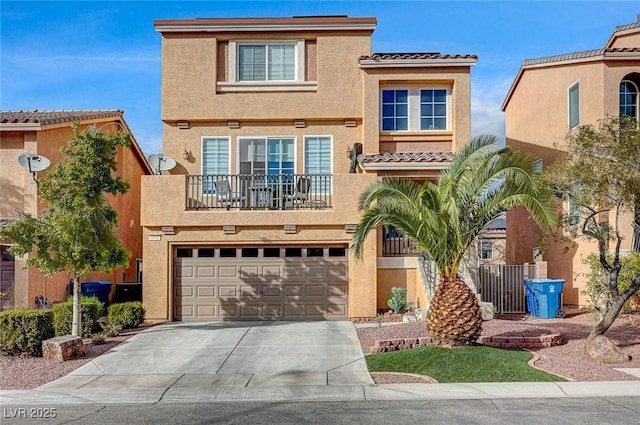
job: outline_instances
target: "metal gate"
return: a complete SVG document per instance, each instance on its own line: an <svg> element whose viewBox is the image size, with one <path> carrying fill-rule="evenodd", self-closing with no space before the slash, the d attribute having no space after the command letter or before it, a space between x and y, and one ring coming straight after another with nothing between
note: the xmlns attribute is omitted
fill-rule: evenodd
<svg viewBox="0 0 640 425"><path fill-rule="evenodd" d="M481 295L483 301L492 302L496 309L496 313L500 314L511 313L526 313L526 297L523 282L526 279L530 279L535 278L535 265L481 265L478 269L478 283L477 288Z"/></svg>

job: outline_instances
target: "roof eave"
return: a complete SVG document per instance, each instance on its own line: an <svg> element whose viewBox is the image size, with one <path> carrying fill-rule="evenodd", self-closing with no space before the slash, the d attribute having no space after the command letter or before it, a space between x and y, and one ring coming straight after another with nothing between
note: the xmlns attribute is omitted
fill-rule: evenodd
<svg viewBox="0 0 640 425"><path fill-rule="evenodd" d="M42 125L38 121L33 123L0 123L0 131L38 131L42 129Z"/></svg>
<svg viewBox="0 0 640 425"><path fill-rule="evenodd" d="M360 61L360 68L397 68L399 67L410 68L441 67L470 67L476 65L478 61L477 59L468 59L470 58L458 59L450 58L448 59L400 59L378 60L369 59Z"/></svg>
<svg viewBox="0 0 640 425"><path fill-rule="evenodd" d="M369 163L365 162L358 165L364 170L380 171L399 170L445 170L449 168L451 163L449 162L373 162Z"/></svg>
<svg viewBox="0 0 640 425"><path fill-rule="evenodd" d="M375 30L376 24L367 22L361 23L306 23L262 24L212 24L190 23L160 24L154 25L156 31L160 33L180 33L203 32L213 32L217 33L226 32L282 32L305 31L371 31Z"/></svg>

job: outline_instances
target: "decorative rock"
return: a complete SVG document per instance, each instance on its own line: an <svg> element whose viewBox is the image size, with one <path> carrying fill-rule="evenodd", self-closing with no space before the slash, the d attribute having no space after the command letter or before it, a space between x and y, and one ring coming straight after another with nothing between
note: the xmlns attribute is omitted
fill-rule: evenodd
<svg viewBox="0 0 640 425"><path fill-rule="evenodd" d="M630 361L630 356L604 336L597 336L587 343L587 351L593 359L601 363L624 363Z"/></svg>
<svg viewBox="0 0 640 425"><path fill-rule="evenodd" d="M85 350L82 338L76 336L66 335L45 340L42 343L43 358L47 360L56 360L60 362L84 356L85 354Z"/></svg>

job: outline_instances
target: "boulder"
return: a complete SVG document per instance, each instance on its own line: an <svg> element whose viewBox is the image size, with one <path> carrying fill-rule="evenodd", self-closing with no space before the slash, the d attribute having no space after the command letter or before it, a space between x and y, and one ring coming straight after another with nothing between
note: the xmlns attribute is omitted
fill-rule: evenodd
<svg viewBox="0 0 640 425"><path fill-rule="evenodd" d="M45 340L42 343L43 358L49 360L56 360L60 362L84 356L85 354L85 350L82 338L76 336L66 335Z"/></svg>
<svg viewBox="0 0 640 425"><path fill-rule="evenodd" d="M590 341L587 342L587 351L592 358L601 363L624 363L630 361L630 356L604 336L600 335L595 337Z"/></svg>

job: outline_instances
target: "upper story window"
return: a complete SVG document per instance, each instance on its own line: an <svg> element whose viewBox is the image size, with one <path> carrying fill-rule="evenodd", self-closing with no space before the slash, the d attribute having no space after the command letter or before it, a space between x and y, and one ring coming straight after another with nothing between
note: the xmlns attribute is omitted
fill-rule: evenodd
<svg viewBox="0 0 640 425"><path fill-rule="evenodd" d="M619 115L622 116L632 117L638 119L638 87L634 82L630 81L622 81L620 85L620 111Z"/></svg>
<svg viewBox="0 0 640 425"><path fill-rule="evenodd" d="M580 97L579 82L577 82L568 88L568 124L569 130L579 125L580 121Z"/></svg>
<svg viewBox="0 0 640 425"><path fill-rule="evenodd" d="M425 131L445 131L450 129L450 113L451 107L449 89L442 87L421 87L417 86L406 88L384 88L381 92L381 131L410 131L414 132Z"/></svg>
<svg viewBox="0 0 640 425"><path fill-rule="evenodd" d="M485 259L489 260L493 258L493 243L492 241L488 241L484 240L486 241L480 241L479 244L479 255L480 259Z"/></svg>
<svg viewBox="0 0 640 425"><path fill-rule="evenodd" d="M240 44L238 47L238 81L296 81L296 75L295 44Z"/></svg>
<svg viewBox="0 0 640 425"><path fill-rule="evenodd" d="M203 175L225 175L229 173L229 166L230 162L229 151L229 147L230 141L228 137L203 137L202 140L203 149L202 168Z"/></svg>
<svg viewBox="0 0 640 425"><path fill-rule="evenodd" d="M331 180L327 178L332 172L332 138L329 136L305 136L304 141L304 173L310 175L315 184L311 188L312 193L330 193L331 189L330 184Z"/></svg>
<svg viewBox="0 0 640 425"><path fill-rule="evenodd" d="M447 130L447 97L446 90L440 89L435 90L420 90L420 106L421 130Z"/></svg>

